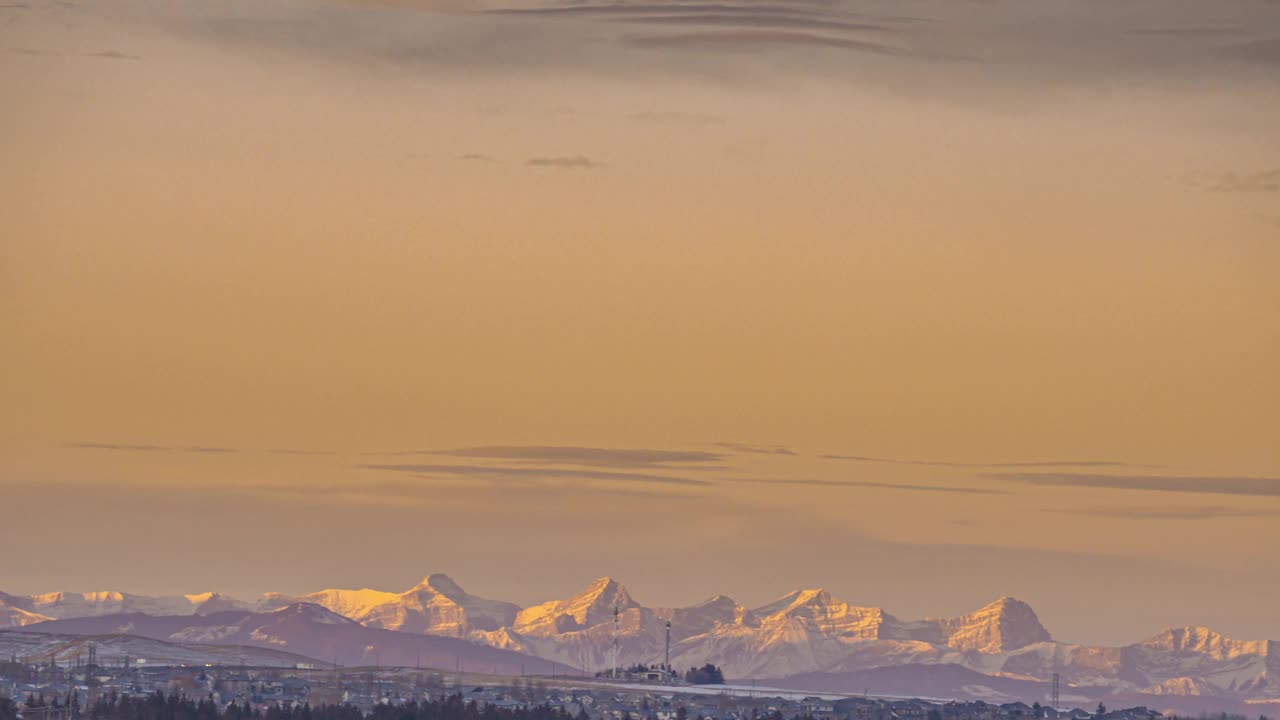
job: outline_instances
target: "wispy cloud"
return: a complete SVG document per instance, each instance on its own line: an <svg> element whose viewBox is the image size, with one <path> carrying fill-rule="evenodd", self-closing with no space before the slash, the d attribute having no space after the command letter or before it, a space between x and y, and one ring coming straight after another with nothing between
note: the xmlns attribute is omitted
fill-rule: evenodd
<svg viewBox="0 0 1280 720"><path fill-rule="evenodd" d="M85 442L68 444L68 447L83 449L130 451L144 452L163 451L170 451L171 448L164 446L141 444L128 444Z"/></svg>
<svg viewBox="0 0 1280 720"><path fill-rule="evenodd" d="M848 30L885 30L903 23L917 23L919 19L893 15L870 15L846 12L830 4L798 3L745 4L706 2L654 2L650 3L585 2L579 3L496 10L498 14L550 17L586 18L636 24L713 25L731 27L789 28L794 27Z"/></svg>
<svg viewBox="0 0 1280 720"><path fill-rule="evenodd" d="M1169 520L1174 521L1197 520L1207 520L1223 518L1240 518L1280 516L1280 509L1251 509L1202 506L1200 507L1144 507L1122 508L1103 507L1062 509L1058 508L1047 508L1040 511L1045 513L1127 520Z"/></svg>
<svg viewBox="0 0 1280 720"><path fill-rule="evenodd" d="M492 157L485 154L475 152L462 154L457 157L457 160L483 162L489 163L498 162Z"/></svg>
<svg viewBox="0 0 1280 720"><path fill-rule="evenodd" d="M1246 193L1275 192L1280 191L1280 168L1266 171L1251 173L1245 173L1227 172L1218 177L1216 181L1206 188L1211 191L1227 193Z"/></svg>
<svg viewBox="0 0 1280 720"><path fill-rule="evenodd" d="M459 477L477 477L495 479L541 480L574 479L614 482L641 483L693 486L707 486L713 484L705 480L683 477L638 473L594 470L493 466L429 464L357 464L357 468L372 470Z"/></svg>
<svg viewBox="0 0 1280 720"><path fill-rule="evenodd" d="M593 169L603 167L603 165L583 155L575 155L573 156L552 156L531 158L525 162L526 166L533 167L567 169Z"/></svg>
<svg viewBox="0 0 1280 720"><path fill-rule="evenodd" d="M888 458L868 456L829 454L819 456L825 459L874 463L963 468L1043 468L1066 467L1154 467L1149 465L1135 465L1125 462L1102 460L1067 460L1000 462L959 462Z"/></svg>
<svg viewBox="0 0 1280 720"><path fill-rule="evenodd" d="M779 445L767 446L761 446L732 442L720 442L715 445L738 453L795 456L798 454L788 448Z"/></svg>
<svg viewBox="0 0 1280 720"><path fill-rule="evenodd" d="M663 25L677 25L691 27L712 26L731 28L806 29L813 30L858 31L884 31L890 29L880 25L865 23L857 23L811 17L788 16L755 16L725 13L712 14L686 15L655 15L646 17L639 21L646 24Z"/></svg>
<svg viewBox="0 0 1280 720"><path fill-rule="evenodd" d="M332 504L359 503L365 505L390 506L414 505L426 507L450 507L462 510L473 510L478 506L490 505L499 498L507 500L517 496L528 502L544 502L560 497L632 498L643 499L663 498L687 500L695 496L659 485L631 486L620 484L604 485L564 484L506 485L499 487L477 485L467 488L451 485L447 493L442 493L440 485L429 475L413 474L403 479L385 482L329 483L314 484L274 483L228 487L226 491L250 496L285 498L317 504Z"/></svg>
<svg viewBox="0 0 1280 720"><path fill-rule="evenodd" d="M1273 497L1280 497L1280 478L1247 477L1239 476L1178 476L1122 475L1069 473L989 473L984 477L1041 486L1062 487L1075 487L1163 492L1216 494Z"/></svg>
<svg viewBox="0 0 1280 720"><path fill-rule="evenodd" d="M1248 41L1232 46L1226 50L1227 54L1249 62L1261 64L1280 64L1280 38L1274 37Z"/></svg>
<svg viewBox="0 0 1280 720"><path fill-rule="evenodd" d="M868 481L803 479L736 478L725 482L759 484L862 488L965 494L1009 494L1004 490L971 487L904 484Z"/></svg>
<svg viewBox="0 0 1280 720"><path fill-rule="evenodd" d="M827 48L866 52L885 55L910 55L915 54L895 45L839 36L770 28L766 29L742 29L695 31L666 34L650 34L633 37L632 42L639 46L702 49L700 50L733 49L749 50L777 46L791 46L817 48Z"/></svg>
<svg viewBox="0 0 1280 720"><path fill-rule="evenodd" d="M1244 194L1280 192L1280 168L1252 172L1226 171L1225 172L1197 171L1186 174L1183 179L1187 184L1209 192L1233 194L1238 193Z"/></svg>
<svg viewBox="0 0 1280 720"><path fill-rule="evenodd" d="M724 121L720 116L698 113L673 111L661 112L648 112L634 113L631 118L645 122L665 125L701 127L720 124Z"/></svg>
<svg viewBox="0 0 1280 720"><path fill-rule="evenodd" d="M209 446L168 446L145 444L130 444L86 442L68 444L68 447L79 449L142 452L204 453L208 454L237 452L232 448Z"/></svg>
<svg viewBox="0 0 1280 720"><path fill-rule="evenodd" d="M679 464L707 464L721 462L725 455L711 452L636 448L607 448L576 446L478 446L454 449L407 451L367 454L390 456L419 455L432 455L514 461L529 463L578 465L606 467L647 468L659 468Z"/></svg>
<svg viewBox="0 0 1280 720"><path fill-rule="evenodd" d="M93 57L106 59L135 61L142 60L143 56L129 54L114 50L106 50L87 54L88 57Z"/></svg>

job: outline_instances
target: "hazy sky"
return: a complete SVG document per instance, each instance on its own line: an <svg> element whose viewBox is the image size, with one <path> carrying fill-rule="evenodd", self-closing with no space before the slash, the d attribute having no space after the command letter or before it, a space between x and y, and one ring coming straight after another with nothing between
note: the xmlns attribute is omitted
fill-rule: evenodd
<svg viewBox="0 0 1280 720"><path fill-rule="evenodd" d="M704 3L687 0L336 3L319 0L19 0L0 7L0 590L297 591L336 586L402 589L439 570L478 594L529 603L569 593L601 574L617 576L645 604L691 604L719 591L753 605L800 586L825 586L843 598L908 617L959 614L1005 593L1030 601L1058 639L1130 643L1170 625L1205 624L1239 638L1280 638L1280 3L1263 0L948 0Z"/></svg>

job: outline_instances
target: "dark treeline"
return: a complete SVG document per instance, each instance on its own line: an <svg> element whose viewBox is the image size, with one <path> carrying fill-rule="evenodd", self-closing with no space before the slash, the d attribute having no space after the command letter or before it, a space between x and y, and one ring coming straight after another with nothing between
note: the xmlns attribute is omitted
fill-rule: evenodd
<svg viewBox="0 0 1280 720"><path fill-rule="evenodd" d="M351 705L269 705L264 709L230 703L222 713L211 698L195 699L180 695L159 693L138 697L105 693L91 703L83 705L76 694L48 699L41 696L29 696L24 704L25 708L38 712L41 708L71 708L72 716L85 720L367 720L495 720L586 720L582 716L575 719L561 709L543 705L512 708L482 707L455 694L437 701L411 702L395 705L377 705L369 715ZM20 708L8 699L0 698L0 720L14 720Z"/></svg>
<svg viewBox="0 0 1280 720"><path fill-rule="evenodd" d="M222 710L210 697L196 699L175 693L167 695L161 692L143 696L118 695L114 692L101 694L93 702L83 703L76 692L62 696L31 695L20 705L10 698L0 696L0 720L17 720L20 712L27 717L39 720L44 710L62 710L52 715L44 713L44 717L74 718L78 720L590 720L585 711L573 716L561 709L544 704L505 708L478 705L475 701L466 701L457 693L436 701L410 702L394 705L377 705L369 714L350 704L336 705L282 704L254 707L232 703ZM1202 714L1197 717L1170 715L1163 720L1252 720L1242 715L1222 713L1218 714ZM779 710L763 713L754 707L748 716L752 720L787 720ZM683 706L675 714L676 720L694 720ZM816 720L808 713L794 716L789 720ZM943 715L935 710L929 714L930 720ZM1256 720L1270 720L1265 714Z"/></svg>
<svg viewBox="0 0 1280 720"><path fill-rule="evenodd" d="M724 684L725 680L722 670L710 662L699 668L691 668L685 674L685 680L692 684L706 685L707 684Z"/></svg>
<svg viewBox="0 0 1280 720"><path fill-rule="evenodd" d="M81 720L591 720L584 710L574 716L561 709L543 704L508 708L481 706L473 701L464 701L461 695L455 694L437 701L411 702L395 705L377 705L370 714L350 704L299 705L271 704L264 709L230 703L222 713L211 698L195 699L174 693L167 695L158 691L147 696L126 696L107 692L91 703L83 704L75 693L60 697L29 696L21 705L6 697L0 697L0 720L17 720L20 711L29 718L40 719L45 709L63 710L54 717L72 717ZM754 708L750 715L751 720L789 720L780 711L762 712ZM676 720L703 720L701 715L691 715L683 705L675 713ZM808 713L794 716L790 720L818 720ZM632 713L628 718L639 720Z"/></svg>
<svg viewBox="0 0 1280 720"><path fill-rule="evenodd" d="M591 720L584 710L575 715L545 704L506 708L479 705L474 701L464 701L461 695L455 694L437 701L411 702L395 705L377 705L369 714L352 705L295 705L271 704L264 709L230 703L222 713L211 698L194 699L174 693L167 695L158 691L147 696L122 696L113 692L104 694L92 703L82 704L75 693L62 697L29 696L21 707L8 698L0 697L0 720L16 720L19 711L38 720L44 709L62 709L78 720ZM761 712L757 709L750 714L751 720L788 720L780 711ZM675 713L676 720L701 720L701 715L694 716L680 706ZM808 713L794 716L789 720L818 720Z"/></svg>

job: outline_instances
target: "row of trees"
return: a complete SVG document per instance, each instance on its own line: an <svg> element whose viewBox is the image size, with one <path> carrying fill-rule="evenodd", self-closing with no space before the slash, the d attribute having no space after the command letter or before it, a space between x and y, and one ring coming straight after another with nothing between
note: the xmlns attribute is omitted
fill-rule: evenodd
<svg viewBox="0 0 1280 720"><path fill-rule="evenodd" d="M17 720L19 710L25 709L28 717L48 708L71 709L73 717L91 720L591 720L584 711L574 717L560 708L546 705L500 708L491 705L483 707L456 694L437 701L413 702L397 705L378 705L368 714L349 704L312 706L305 704L298 706L274 704L263 710L231 703L220 715L217 705L209 698L197 700L174 693L167 695L160 692L141 697L105 694L83 708L74 692L64 697L29 696L22 709L9 698L0 697L0 720ZM754 707L750 716L752 720L786 720L779 710L765 713ZM676 713L677 720L695 720L683 706ZM790 720L816 720L811 714L796 716Z"/></svg>
<svg viewBox="0 0 1280 720"><path fill-rule="evenodd" d="M260 709L231 702L221 714L217 705L209 698L195 699L175 693L166 695L160 692L140 697L105 693L84 707L74 692L62 697L29 696L24 704L27 711L37 711L48 708L69 708L73 717L90 720L588 720L584 717L574 718L560 708L542 705L501 708L490 705L481 707L473 701L464 701L459 693L435 701L411 702L395 705L377 705L369 715L349 704L312 706L306 703L298 706L275 704ZM20 708L9 698L0 698L0 720L15 720Z"/></svg>
<svg viewBox="0 0 1280 720"><path fill-rule="evenodd" d="M685 674L685 680L692 684L725 684L725 679L723 673L720 668L710 663L708 663L700 668L691 668Z"/></svg>
<svg viewBox="0 0 1280 720"><path fill-rule="evenodd" d="M693 667L684 673L684 680L692 684L725 684L725 679L722 670L710 662L701 667ZM646 665L638 663L622 669L627 674L641 674L651 671L662 671L668 673L672 677L677 677L676 672L661 665ZM609 677L612 670L602 670L595 673L596 677Z"/></svg>

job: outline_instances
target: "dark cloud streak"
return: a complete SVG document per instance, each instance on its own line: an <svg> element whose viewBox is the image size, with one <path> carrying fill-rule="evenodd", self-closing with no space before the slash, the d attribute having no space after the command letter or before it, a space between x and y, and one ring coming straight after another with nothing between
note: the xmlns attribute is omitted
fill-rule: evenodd
<svg viewBox="0 0 1280 720"><path fill-rule="evenodd" d="M549 464L558 464L629 468L655 468L668 467L674 464L713 464L724 460L723 454L700 451L669 450L638 448L604 448L580 446L478 446L472 447L438 450L423 450L365 454L387 456L430 455Z"/></svg>
<svg viewBox="0 0 1280 720"><path fill-rule="evenodd" d="M1205 188L1213 192L1230 193L1259 193L1264 192L1271 193L1280 191L1280 168L1261 172L1240 174L1235 172L1228 172L1223 174L1212 184Z"/></svg>
<svg viewBox="0 0 1280 720"><path fill-rule="evenodd" d="M1126 520L1126 521L1159 520L1181 521L1280 516L1280 510L1226 508L1210 506L1195 507L1131 508L1115 508L1105 507L1064 509L1054 508L1042 509L1044 513Z"/></svg>
<svg viewBox="0 0 1280 720"><path fill-rule="evenodd" d="M85 442L69 444L67 447L79 449L139 452L164 452L210 454L227 453L233 453L238 451L232 448L208 446L168 446L144 444L128 444Z"/></svg>
<svg viewBox="0 0 1280 720"><path fill-rule="evenodd" d="M549 480L570 479L694 486L710 486L710 481L682 477L637 473L571 469L462 465L422 464L357 464L355 468L371 470L464 477L475 477L499 479Z"/></svg>
<svg viewBox="0 0 1280 720"><path fill-rule="evenodd" d="M887 483L883 482L806 479L795 480L789 479L766 479L740 478L724 482L760 484L862 488L965 494L1008 494L1007 491L992 489L969 487L941 486Z"/></svg>
<svg viewBox="0 0 1280 720"><path fill-rule="evenodd" d="M851 455L826 454L819 456L824 459L876 463L938 467L967 468L1043 468L1066 467L1153 467L1148 465L1137 465L1116 461L1094 460L1070 460L978 463L901 459Z"/></svg>
<svg viewBox="0 0 1280 720"><path fill-rule="evenodd" d="M739 453L790 456L797 456L797 453L783 446L756 446L748 444L732 442L720 442L715 445Z"/></svg>
<svg viewBox="0 0 1280 720"><path fill-rule="evenodd" d="M527 160L525 165L531 167L566 169L597 169L604 165L583 155L575 155L573 156L555 156L537 157Z"/></svg>
<svg viewBox="0 0 1280 720"><path fill-rule="evenodd" d="M85 56L89 57L93 57L105 59L120 60L137 61L145 59L141 56L129 54L114 50L105 50L100 52L90 53Z"/></svg>
<svg viewBox="0 0 1280 720"><path fill-rule="evenodd" d="M1068 473L987 473L984 477L1046 487L1068 487L1184 493L1192 493L1273 497L1280 498L1280 478L1247 477L1239 476L1181 476L1119 475Z"/></svg>

